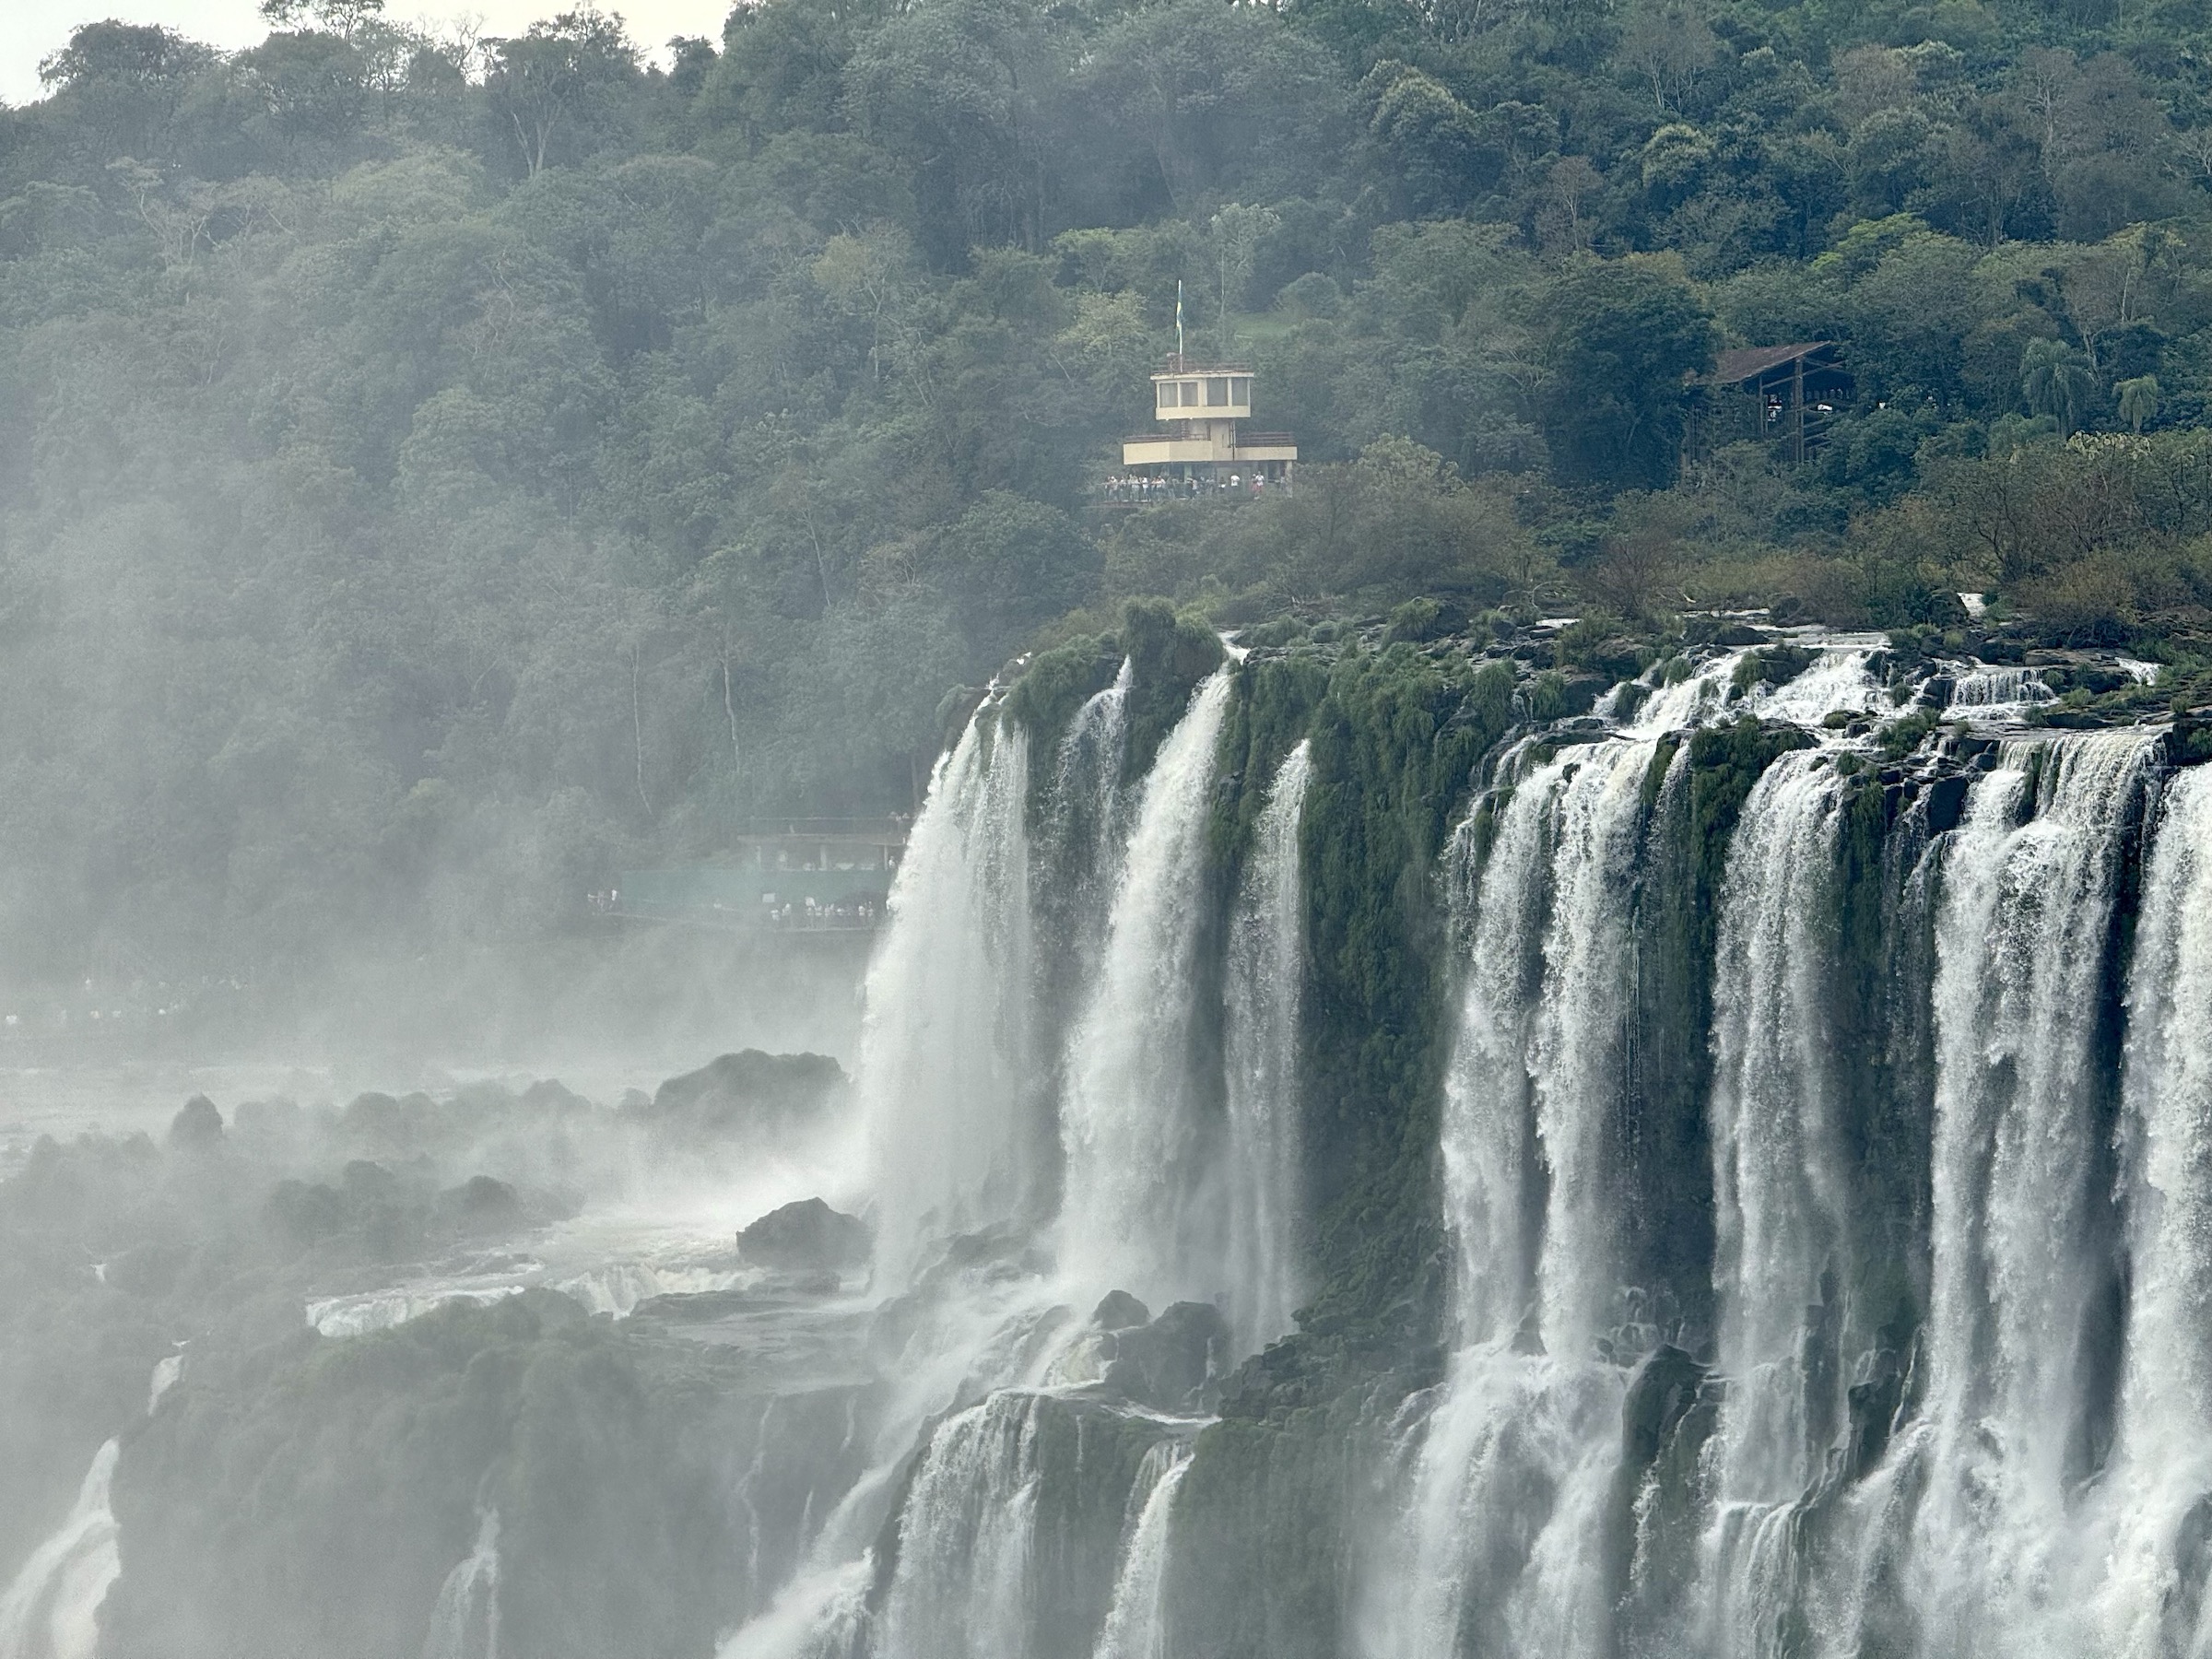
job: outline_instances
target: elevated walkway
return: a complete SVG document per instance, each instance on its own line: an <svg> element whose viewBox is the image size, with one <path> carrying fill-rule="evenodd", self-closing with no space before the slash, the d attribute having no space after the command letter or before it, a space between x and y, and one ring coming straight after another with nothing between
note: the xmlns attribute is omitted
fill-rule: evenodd
<svg viewBox="0 0 2212 1659"><path fill-rule="evenodd" d="M797 818L754 823L731 838L725 852L702 864L624 871L610 890L591 896L594 912L624 920L686 924L734 931L871 932L882 923L890 883L905 847L910 825L906 819Z"/></svg>

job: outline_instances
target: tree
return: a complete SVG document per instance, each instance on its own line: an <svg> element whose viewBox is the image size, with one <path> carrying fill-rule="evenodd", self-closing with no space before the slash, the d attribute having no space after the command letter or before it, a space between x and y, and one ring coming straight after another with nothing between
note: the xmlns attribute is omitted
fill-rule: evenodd
<svg viewBox="0 0 2212 1659"><path fill-rule="evenodd" d="M65 142L81 135L100 162L121 156L150 160L159 153L192 78L215 62L212 52L163 27L105 21L84 25L74 31L66 46L40 64L39 77L54 93Z"/></svg>
<svg viewBox="0 0 2212 1659"><path fill-rule="evenodd" d="M263 0L259 7L262 18L281 28L292 29L304 19L313 19L326 31L348 41L384 11L384 0Z"/></svg>
<svg viewBox="0 0 2212 1659"><path fill-rule="evenodd" d="M1712 368L1713 327L1709 311L1679 274L1653 259L1584 260L1573 264L1541 299L1541 312L1549 317L1542 398L1546 435L1555 465L1575 480L1625 487L1660 488L1671 480L1678 448L1686 381Z"/></svg>
<svg viewBox="0 0 2212 1659"><path fill-rule="evenodd" d="M529 175L535 177L557 157L557 138L571 157L581 157L619 119L623 97L640 78L638 53L626 37L619 18L586 7L532 25L524 37L497 41L487 88L510 126Z"/></svg>
<svg viewBox="0 0 2212 1659"><path fill-rule="evenodd" d="M854 54L845 72L847 111L855 126L898 159L911 172L934 263L957 269L972 243L1012 241L1039 253L1051 233L1047 225L1061 147L1053 144L1053 124L1067 106L1065 80L1075 53L1058 19L1027 0L947 0L907 12L874 32Z"/></svg>
<svg viewBox="0 0 2212 1659"><path fill-rule="evenodd" d="M1218 281L1219 341L1222 351L1230 350L1231 340L1230 318L1233 302L1240 302L1251 280L1259 248L1266 238L1281 228L1281 217L1270 209L1228 203L1212 217L1209 226Z"/></svg>
<svg viewBox="0 0 2212 1659"><path fill-rule="evenodd" d="M2114 388L2118 397L2118 411L2122 419L2127 422L2132 431L2140 434L2145 426L2156 418L2159 408L2159 383L2155 376L2147 375L2119 382Z"/></svg>
<svg viewBox="0 0 2212 1659"><path fill-rule="evenodd" d="M2021 389L2031 413L2056 418L2063 436L2078 429L2095 390L2095 381L2085 355L2057 340L2040 338L2029 342L2021 359Z"/></svg>
<svg viewBox="0 0 2212 1659"><path fill-rule="evenodd" d="M1631 12L1622 29L1618 53L1621 62L1649 84L1657 111L1662 116L1683 110L1694 91L1698 80L1720 54L1720 43L1702 14L1684 0L1648 0Z"/></svg>
<svg viewBox="0 0 2212 1659"><path fill-rule="evenodd" d="M1454 209L1495 187L1505 158L1484 123L1443 84L1429 75L1396 63L1386 63L1371 73L1362 90L1375 92L1369 133L1384 152L1407 206L1417 214Z"/></svg>
<svg viewBox="0 0 2212 1659"><path fill-rule="evenodd" d="M1585 215L1585 203L1603 186L1603 179L1586 157L1575 155L1562 158L1552 166L1546 177L1545 204L1538 211L1538 229L1546 246L1578 253L1589 246L1590 229Z"/></svg>
<svg viewBox="0 0 2212 1659"><path fill-rule="evenodd" d="M1217 0L1169 0L1163 4L1133 9L1091 43L1081 78L1087 89L1105 102L1110 120L1150 149L1161 184L1173 203L1188 210L1208 195L1235 192L1259 200L1291 194L1287 185L1307 171L1298 159L1340 147L1345 98L1325 52L1265 6L1223 6Z"/></svg>
<svg viewBox="0 0 2212 1659"><path fill-rule="evenodd" d="M239 68L244 83L262 102L269 124L288 138L315 137L329 140L340 137L357 123L363 110L367 65L361 53L337 33L273 34L264 44L240 56Z"/></svg>

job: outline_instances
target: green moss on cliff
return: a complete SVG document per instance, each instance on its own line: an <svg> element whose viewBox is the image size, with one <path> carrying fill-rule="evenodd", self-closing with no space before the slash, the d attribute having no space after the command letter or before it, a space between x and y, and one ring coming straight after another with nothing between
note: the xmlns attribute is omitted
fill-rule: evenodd
<svg viewBox="0 0 2212 1659"><path fill-rule="evenodd" d="M1109 633L1067 641L1038 654L1006 698L1006 712L1030 733L1033 752L1048 753L1086 700L1112 683L1124 653L1116 635Z"/></svg>
<svg viewBox="0 0 2212 1659"><path fill-rule="evenodd" d="M1812 741L1799 730L1747 719L1692 735L1686 755L1662 743L1643 781L1646 799L1653 802L1634 915L1636 992L1620 1159L1628 1191L1635 1194L1620 1215L1620 1247L1646 1288L1662 1294L1654 1311L1701 1325L1708 1321L1713 1220L1705 1106L1711 1085L1712 975L1721 889L1730 841L1751 788L1776 757Z"/></svg>
<svg viewBox="0 0 2212 1659"><path fill-rule="evenodd" d="M1124 770L1124 783L1145 777L1162 741L1185 712L1194 688L1220 664L1226 653L1218 637L1203 618L1192 613L1180 613L1166 599L1132 600L1124 608L1121 639L1132 665Z"/></svg>
<svg viewBox="0 0 2212 1659"><path fill-rule="evenodd" d="M1326 694L1331 673L1327 660L1316 652L1300 652L1246 662L1238 670L1236 691L1225 719L1218 756L1219 788L1208 829L1210 863L1221 870L1240 867L1249 849L1252 832L1284 758L1306 734L1314 711Z"/></svg>
<svg viewBox="0 0 2212 1659"><path fill-rule="evenodd" d="M1496 671L1474 676L1460 659L1431 659L1400 644L1379 654L1353 653L1337 665L1312 727L1314 769L1302 830L1312 982L1304 1038L1309 1095L1306 1129L1318 1288L1307 1328L1353 1350L1398 1358L1432 1337L1441 1287L1442 1242L1435 1166L1441 1078L1449 1041L1444 924L1432 871L1450 816L1478 760L1507 727L1511 706Z"/></svg>

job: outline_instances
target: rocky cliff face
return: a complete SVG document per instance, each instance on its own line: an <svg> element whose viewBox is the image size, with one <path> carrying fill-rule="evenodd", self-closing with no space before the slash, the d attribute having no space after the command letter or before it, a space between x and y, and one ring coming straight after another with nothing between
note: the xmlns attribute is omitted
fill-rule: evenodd
<svg viewBox="0 0 2212 1659"><path fill-rule="evenodd" d="M1246 652L1155 615L1051 654L990 690L941 764L894 893L853 1088L866 1150L847 1185L756 1234L724 1283L665 1285L619 1324L557 1319L540 1298L343 1342L304 1336L229 1373L237 1388L335 1422L400 1409L423 1447L481 1405L460 1453L418 1459L435 1530L377 1569L380 1652L410 1652L450 1603L453 1641L496 1627L508 1654L572 1652L631 1580L662 1585L644 1653L1033 1657L1938 1654L2190 1652L2203 1604L2212 1329L2201 1303L2212 1063L2212 786L2199 731L2123 660L1973 661L1928 639L1853 639L1730 624L1657 660L1535 629L1422 640L1277 628ZM311 1502L297 1487L182 1549L192 1487L254 1466L214 1367L121 1446L113 1652L137 1652L164 1606L193 1606L221 1649L221 1596ZM345 1617L303 1571L300 1618Z"/></svg>

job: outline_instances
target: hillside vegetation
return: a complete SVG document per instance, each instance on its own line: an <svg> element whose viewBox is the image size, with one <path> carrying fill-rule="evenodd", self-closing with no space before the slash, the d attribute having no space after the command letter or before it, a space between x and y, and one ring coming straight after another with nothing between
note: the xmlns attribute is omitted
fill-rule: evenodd
<svg viewBox="0 0 2212 1659"><path fill-rule="evenodd" d="M1564 611L1586 617L1560 653L1653 651L1689 611L1735 607L1960 641L1959 591L1985 593L2017 643L2124 645L2192 685L2212 611L2212 9L2201 0L2058 5L1295 0L1277 10L1205 0L923 0L910 6L765 0L650 68L617 17L569 12L509 41L422 36L362 0L272 0L266 42L229 57L155 28L94 23L47 65L47 98L0 117L0 907L22 972L310 970L341 941L414 947L559 927L624 864L703 855L750 815L912 810L949 714L1016 651L1094 637L1145 594L1233 627L1401 615L1401 636ZM1304 454L1295 498L1116 509L1099 496L1172 335L1179 280L1194 354L1254 363L1261 425L1294 430ZM1684 442L1691 382L1729 347L1836 340L1852 383L1803 468L1775 439Z"/></svg>

